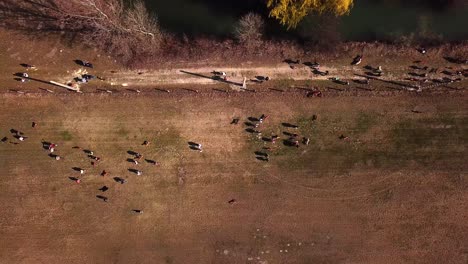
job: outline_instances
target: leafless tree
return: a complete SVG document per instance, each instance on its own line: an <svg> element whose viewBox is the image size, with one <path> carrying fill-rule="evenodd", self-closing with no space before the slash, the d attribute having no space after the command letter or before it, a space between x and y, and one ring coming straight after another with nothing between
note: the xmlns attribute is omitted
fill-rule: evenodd
<svg viewBox="0 0 468 264"><path fill-rule="evenodd" d="M264 26L264 22L263 18L259 15L254 13L248 13L242 17L237 24L234 31L235 36L239 42L245 45L250 46L258 46L261 42L263 36Z"/></svg>
<svg viewBox="0 0 468 264"><path fill-rule="evenodd" d="M123 0L0 0L0 24L5 27L26 32L31 35L43 35L55 32L70 36L77 37L88 45L99 47L126 62L136 56L157 50L162 39L162 35L156 19L149 14L142 0L134 0L128 6L124 5Z"/></svg>

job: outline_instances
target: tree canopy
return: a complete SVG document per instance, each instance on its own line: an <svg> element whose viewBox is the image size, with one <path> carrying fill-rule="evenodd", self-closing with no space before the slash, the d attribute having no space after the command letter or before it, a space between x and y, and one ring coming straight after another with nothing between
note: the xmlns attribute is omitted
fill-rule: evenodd
<svg viewBox="0 0 468 264"><path fill-rule="evenodd" d="M329 12L339 16L349 13L349 12L353 5L353 0L267 0L267 6L270 10L270 16L275 18L280 21L281 24L286 25L288 29L295 28L300 21L311 12L315 12L320 13Z"/></svg>

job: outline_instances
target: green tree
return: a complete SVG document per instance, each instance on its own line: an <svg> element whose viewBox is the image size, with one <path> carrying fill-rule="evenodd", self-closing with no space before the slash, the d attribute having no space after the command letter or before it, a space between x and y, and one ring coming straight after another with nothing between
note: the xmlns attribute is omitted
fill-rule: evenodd
<svg viewBox="0 0 468 264"><path fill-rule="evenodd" d="M353 5L353 0L267 0L267 6L270 10L270 16L280 21L281 24L287 26L288 29L295 28L300 21L312 11L319 13L329 12L339 16L349 13L349 12Z"/></svg>

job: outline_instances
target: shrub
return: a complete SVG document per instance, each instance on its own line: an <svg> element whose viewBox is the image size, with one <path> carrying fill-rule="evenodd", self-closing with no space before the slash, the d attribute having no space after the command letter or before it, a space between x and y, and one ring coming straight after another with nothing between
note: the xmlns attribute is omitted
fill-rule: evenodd
<svg viewBox="0 0 468 264"><path fill-rule="evenodd" d="M248 13L241 18L235 27L234 33L237 40L241 43L247 46L255 46L253 47L259 46L262 40L264 31L264 26L265 24L263 19L260 15L253 13Z"/></svg>

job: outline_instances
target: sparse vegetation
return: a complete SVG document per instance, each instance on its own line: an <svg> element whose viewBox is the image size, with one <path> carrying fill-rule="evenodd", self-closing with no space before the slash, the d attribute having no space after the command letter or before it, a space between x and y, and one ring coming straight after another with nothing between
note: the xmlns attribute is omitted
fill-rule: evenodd
<svg viewBox="0 0 468 264"><path fill-rule="evenodd" d="M72 140L73 138L71 134L68 130L65 130L60 133L63 140L68 141Z"/></svg>

